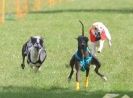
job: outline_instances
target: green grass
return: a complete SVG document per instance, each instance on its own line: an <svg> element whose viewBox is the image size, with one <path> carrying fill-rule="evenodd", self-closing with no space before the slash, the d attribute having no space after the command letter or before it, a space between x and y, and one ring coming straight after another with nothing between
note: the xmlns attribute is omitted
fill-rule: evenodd
<svg viewBox="0 0 133 98"><path fill-rule="evenodd" d="M133 46L132 44L133 40L133 33L132 35L133 27L133 6L132 8L133 3L132 0L72 0L74 1L68 0L72 2L66 2L55 6L51 8L47 6L41 12L28 14L25 19L16 21L11 19L6 20L5 24L0 25L0 73L0 98L101 98L107 93L116 93L120 94L119 98L126 94L133 98L133 65L132 61L133 55L132 56ZM83 82L85 78L85 73L81 72L81 80L80 82L81 90L78 92L75 91L75 73L72 80L69 84L67 81L67 77L70 71L70 68L66 68L65 66L69 61L72 55L77 49L77 41L74 39L81 34L81 26L78 20L82 20L85 26L86 36L88 36L88 29L94 21L102 21L109 29L112 37L113 45L110 49L106 41L105 46L103 53L97 55L100 60L101 60L102 64L100 71L104 73L108 77L108 81L104 82L94 73L93 68L91 68L89 86L86 90L83 86ZM22 58L21 55L21 49L24 42L32 35L40 35L44 37L46 47L48 56L44 64L43 64L41 72L35 73L27 66L23 71L20 66Z"/></svg>

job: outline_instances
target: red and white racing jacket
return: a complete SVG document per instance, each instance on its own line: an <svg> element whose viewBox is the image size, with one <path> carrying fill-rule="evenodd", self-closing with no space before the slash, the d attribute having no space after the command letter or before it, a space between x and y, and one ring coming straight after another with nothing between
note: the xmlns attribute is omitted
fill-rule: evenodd
<svg viewBox="0 0 133 98"><path fill-rule="evenodd" d="M94 28L94 27L98 27L97 28L100 32L100 36L99 34L100 38L99 40L107 40L105 39L111 40L111 37L109 32L107 28L108 27L104 27L106 26L102 24L104 23L99 22L95 22L89 30L89 38L91 42L99 41L97 39L97 33L95 29Z"/></svg>

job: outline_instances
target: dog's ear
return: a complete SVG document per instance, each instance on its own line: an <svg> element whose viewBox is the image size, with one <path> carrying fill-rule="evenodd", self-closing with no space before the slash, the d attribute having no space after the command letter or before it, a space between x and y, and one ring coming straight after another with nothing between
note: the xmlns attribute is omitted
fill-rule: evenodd
<svg viewBox="0 0 133 98"><path fill-rule="evenodd" d="M31 35L30 40L33 40L34 37L32 36Z"/></svg>
<svg viewBox="0 0 133 98"><path fill-rule="evenodd" d="M33 42L33 45L36 41L36 39L32 36L30 38L32 44Z"/></svg>
<svg viewBox="0 0 133 98"><path fill-rule="evenodd" d="M88 37L85 37L85 41L88 42L89 41Z"/></svg>
<svg viewBox="0 0 133 98"><path fill-rule="evenodd" d="M40 43L42 47L44 42L42 38L41 37L40 42Z"/></svg>

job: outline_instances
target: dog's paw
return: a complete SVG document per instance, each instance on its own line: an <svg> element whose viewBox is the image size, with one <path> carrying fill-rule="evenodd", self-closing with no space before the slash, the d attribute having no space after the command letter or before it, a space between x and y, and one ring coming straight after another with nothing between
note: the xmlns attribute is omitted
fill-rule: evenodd
<svg viewBox="0 0 133 98"><path fill-rule="evenodd" d="M24 69L25 65L23 64L21 64L21 68Z"/></svg>
<svg viewBox="0 0 133 98"><path fill-rule="evenodd" d="M78 81L76 84L76 91L79 91L80 90L80 86Z"/></svg>
<svg viewBox="0 0 133 98"><path fill-rule="evenodd" d="M104 76L101 78L105 81L107 81L107 77L105 76Z"/></svg>
<svg viewBox="0 0 133 98"><path fill-rule="evenodd" d="M97 52L100 53L102 52L98 50Z"/></svg>
<svg viewBox="0 0 133 98"><path fill-rule="evenodd" d="M88 80L85 80L84 83L85 88L87 88L89 83Z"/></svg>

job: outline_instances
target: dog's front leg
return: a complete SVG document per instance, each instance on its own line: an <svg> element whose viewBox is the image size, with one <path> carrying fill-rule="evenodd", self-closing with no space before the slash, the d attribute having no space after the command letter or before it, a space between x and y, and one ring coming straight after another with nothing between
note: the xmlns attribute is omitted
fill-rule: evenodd
<svg viewBox="0 0 133 98"><path fill-rule="evenodd" d="M22 56L23 58L21 66L23 70L25 66L25 55L23 54Z"/></svg>
<svg viewBox="0 0 133 98"><path fill-rule="evenodd" d="M100 53L101 53L103 48L104 42L104 40L100 40L98 41L99 45L97 52Z"/></svg>
<svg viewBox="0 0 133 98"><path fill-rule="evenodd" d="M86 89L88 87L89 79L89 69L90 71L89 66L86 70L86 78L84 83L86 83L84 85Z"/></svg>
<svg viewBox="0 0 133 98"><path fill-rule="evenodd" d="M22 60L23 58L21 65L22 69L24 69L25 65L25 57L27 56L26 52L27 42L23 45L22 50Z"/></svg>
<svg viewBox="0 0 133 98"><path fill-rule="evenodd" d="M76 73L76 89L77 91L80 90L80 86L79 82L80 78L80 63L78 62L77 61L75 65Z"/></svg>

